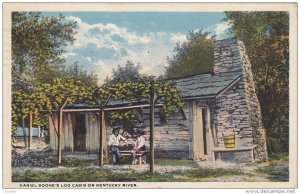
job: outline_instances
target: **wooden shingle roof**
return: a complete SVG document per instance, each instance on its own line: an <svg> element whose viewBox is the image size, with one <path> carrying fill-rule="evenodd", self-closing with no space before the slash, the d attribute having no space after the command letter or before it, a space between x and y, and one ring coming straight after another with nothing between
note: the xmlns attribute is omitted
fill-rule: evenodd
<svg viewBox="0 0 300 194"><path fill-rule="evenodd" d="M202 74L189 77L174 79L170 80L175 84L176 88L180 91L182 99L191 98L203 98L214 97L219 94L221 93L237 81L241 76L240 74L232 73L223 73L222 75Z"/></svg>

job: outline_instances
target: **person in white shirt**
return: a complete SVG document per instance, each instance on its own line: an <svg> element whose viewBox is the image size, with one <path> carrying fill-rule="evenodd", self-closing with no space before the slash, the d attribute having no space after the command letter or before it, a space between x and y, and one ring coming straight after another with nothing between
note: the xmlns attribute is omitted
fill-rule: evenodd
<svg viewBox="0 0 300 194"><path fill-rule="evenodd" d="M138 133L137 136L138 136L134 144L134 148L131 151L131 152L133 159L132 164L136 164L136 154L140 151L145 151L146 147L145 146L146 141L144 135L143 137L144 133L144 132L140 130L141 131L136 132Z"/></svg>
<svg viewBox="0 0 300 194"><path fill-rule="evenodd" d="M125 143L126 139L124 137L119 134L119 130L122 128L119 126L115 127L114 127L112 131L112 135L110 136L109 143L110 149L112 156L112 161L114 165L118 163L122 157L122 154L121 156L119 147L123 146L123 143L121 143L122 139Z"/></svg>

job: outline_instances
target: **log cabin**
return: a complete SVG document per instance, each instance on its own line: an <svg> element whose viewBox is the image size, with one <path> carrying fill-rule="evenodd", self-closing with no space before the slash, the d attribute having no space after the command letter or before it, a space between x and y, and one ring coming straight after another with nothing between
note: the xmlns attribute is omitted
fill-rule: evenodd
<svg viewBox="0 0 300 194"><path fill-rule="evenodd" d="M214 48L214 71L209 74L203 74L168 80L174 83L177 88L180 92L185 105L182 110L172 112L166 120L166 123L161 122L159 111L160 105L156 105L155 112L154 146L156 158L165 158L186 159L206 161L215 160L221 160L237 162L245 162L264 161L268 159L267 153L265 131L263 127L260 106L255 90L251 66L244 44L237 39L216 40L213 42ZM63 138L62 147L63 151L77 152L98 153L100 142L103 142L105 150L108 139L111 134L111 128L106 119L99 119L99 108L88 106L76 106L63 111ZM149 146L149 105L144 103L132 102L115 102L111 101L103 110L104 112L116 110L133 109L141 117L141 121L144 125L144 130L148 146ZM50 142L51 147L54 151L57 146L57 139L53 125L58 123L55 117L53 122L49 120ZM104 127L101 141L99 130L101 123Z"/></svg>

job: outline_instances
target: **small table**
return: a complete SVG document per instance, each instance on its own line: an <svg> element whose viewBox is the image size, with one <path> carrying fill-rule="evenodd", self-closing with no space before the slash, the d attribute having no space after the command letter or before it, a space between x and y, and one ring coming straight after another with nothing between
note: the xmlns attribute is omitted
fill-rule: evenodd
<svg viewBox="0 0 300 194"><path fill-rule="evenodd" d="M221 160L221 153L224 152L238 152L247 151L251 151L251 154L252 162L255 162L254 149L258 146L256 145L250 147L234 148L230 148L216 147L212 149L213 155L213 159L214 163L216 161L216 157L215 154L218 153L219 153L219 157Z"/></svg>
<svg viewBox="0 0 300 194"><path fill-rule="evenodd" d="M139 165L143 164L142 163L146 164L146 154L149 152L147 151L140 151L136 153L136 158L137 156ZM126 156L131 156L132 154L131 155L131 150L121 150L120 153L121 155Z"/></svg>

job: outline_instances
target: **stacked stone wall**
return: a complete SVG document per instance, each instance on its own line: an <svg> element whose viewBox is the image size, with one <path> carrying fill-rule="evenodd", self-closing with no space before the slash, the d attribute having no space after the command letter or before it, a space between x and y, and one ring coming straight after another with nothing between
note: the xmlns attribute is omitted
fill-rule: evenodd
<svg viewBox="0 0 300 194"><path fill-rule="evenodd" d="M213 105L213 121L215 128L217 132L218 142L218 147L224 147L223 135L224 136L234 133L236 138L236 147L239 148L251 146L253 145L253 130L250 126L249 114L248 107L245 96L244 91L244 85L241 79L240 81L233 86L220 96L216 98L215 102Z"/></svg>
<svg viewBox="0 0 300 194"><path fill-rule="evenodd" d="M242 41L238 41L239 51L240 49L240 54L243 66L243 81L245 84L245 93L246 99L249 109L249 114L250 126L253 130L253 134L254 142L255 145L258 145L258 147L255 151L256 158L262 161L264 161L268 159L266 143L265 129L263 127L262 122L262 118L260 106L255 90L255 88L252 71L251 68L251 64L244 45Z"/></svg>
<svg viewBox="0 0 300 194"><path fill-rule="evenodd" d="M215 60L214 73L219 76L223 76L235 74L240 74L240 80L225 92L217 97L213 106L213 113L214 123L218 136L218 143L220 147L224 146L224 143L221 137L225 134L234 132L236 136L236 147L252 146L257 145L255 152L256 159L260 161L264 161L268 159L267 155L265 131L262 125L262 120L260 106L255 91L255 87L251 68L251 64L246 52L244 44L236 39L227 39L214 42L214 53L215 51L214 60Z"/></svg>

